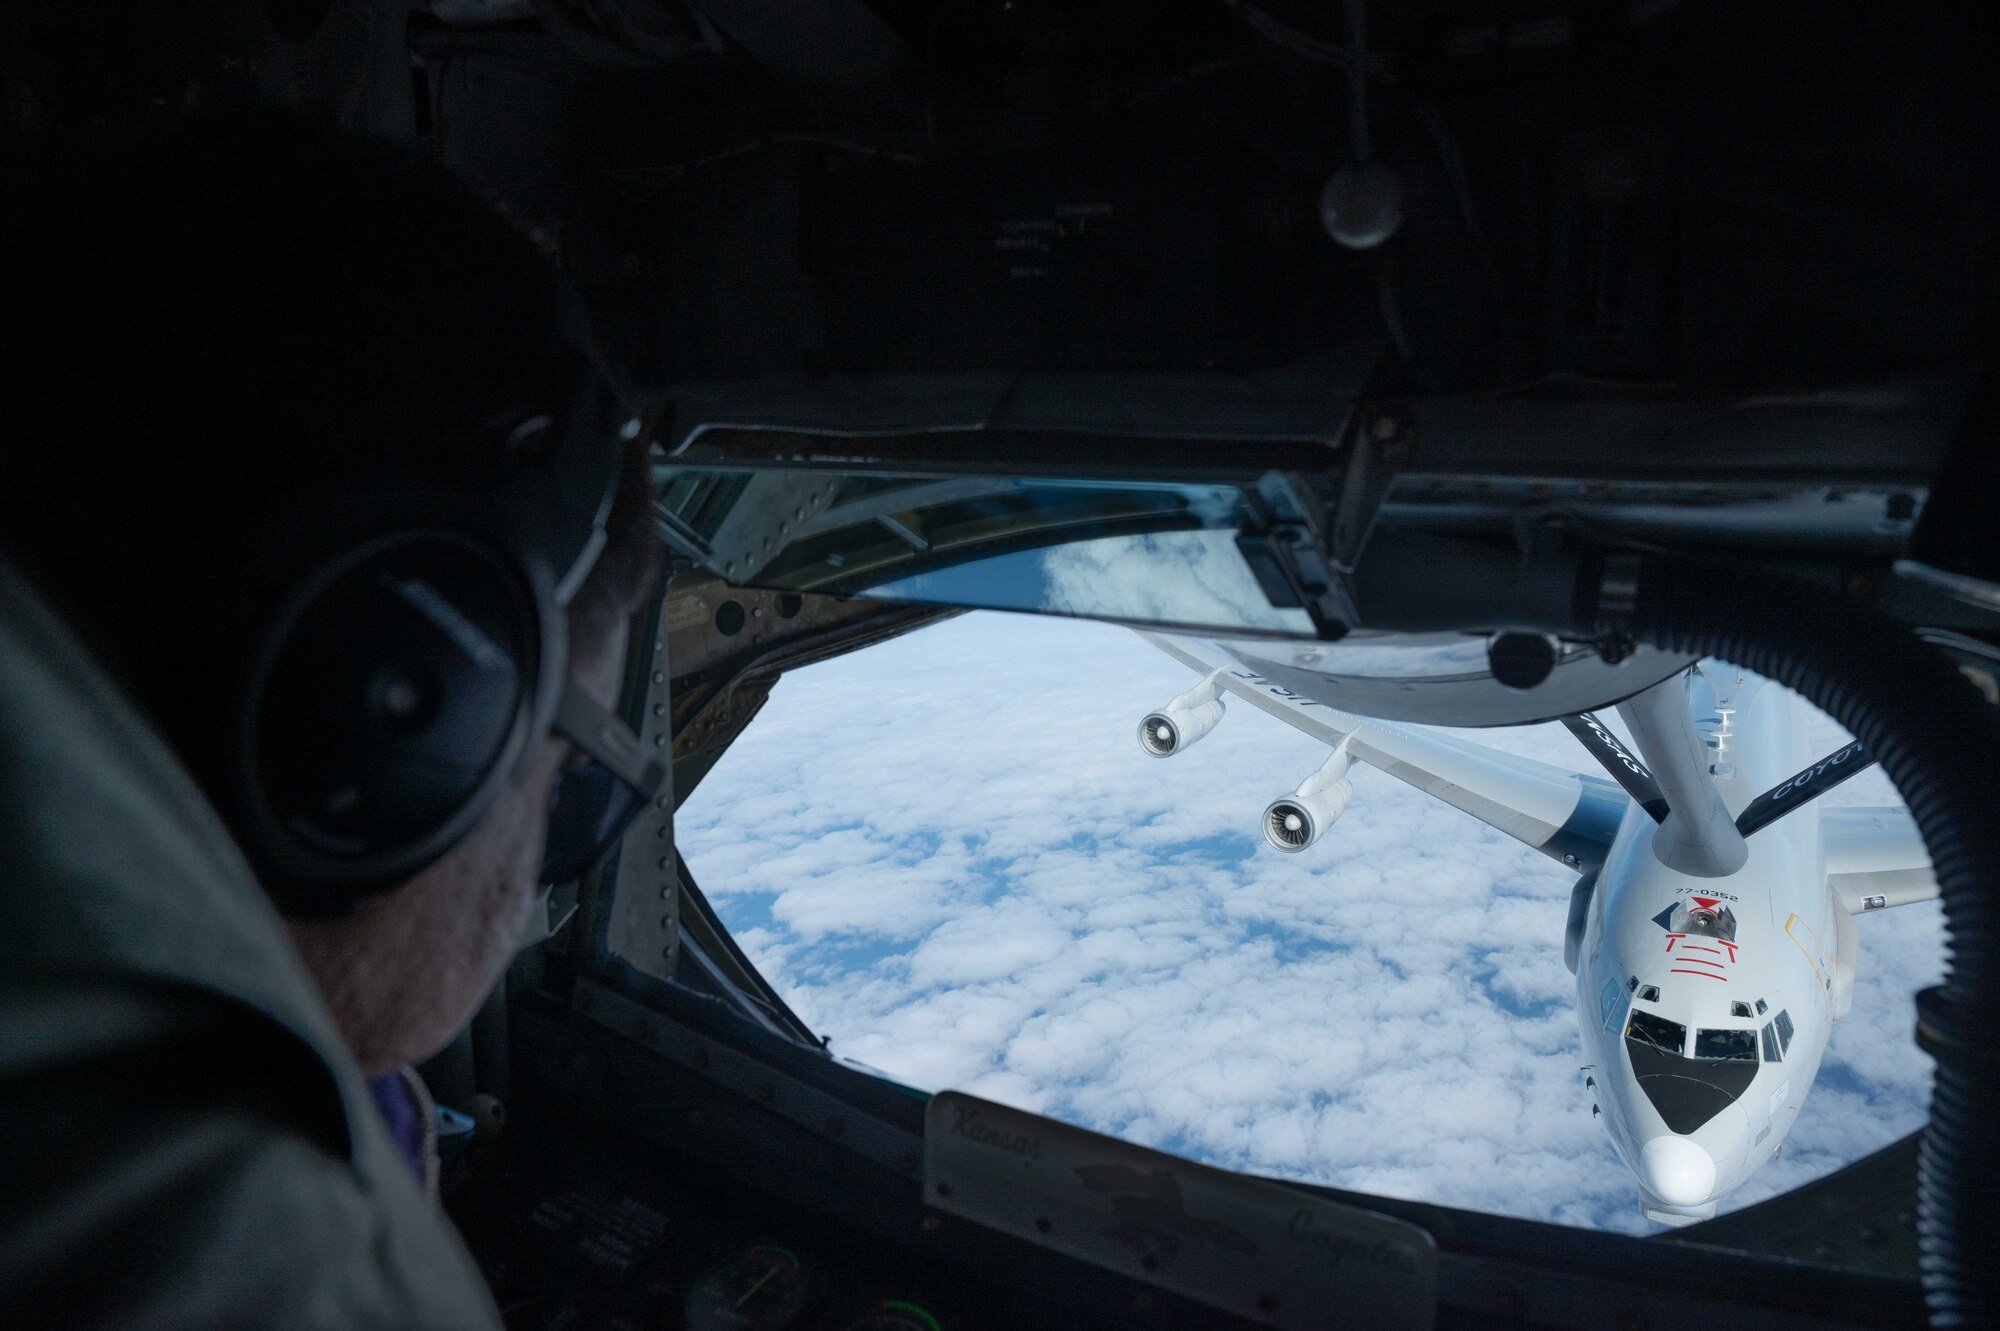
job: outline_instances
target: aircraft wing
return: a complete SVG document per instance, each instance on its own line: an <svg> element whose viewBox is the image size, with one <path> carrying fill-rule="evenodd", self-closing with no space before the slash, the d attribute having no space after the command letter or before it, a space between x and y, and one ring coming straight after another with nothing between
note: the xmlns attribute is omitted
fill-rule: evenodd
<svg viewBox="0 0 2000 1331"><path fill-rule="evenodd" d="M1630 800L1613 782L1499 751L1424 728L1357 716L1303 697L1265 679L1209 641L1139 631L1139 636L1191 669L1211 676L1225 692L1334 747L1346 739L1350 756L1403 781L1571 867L1587 869L1601 865Z"/></svg>
<svg viewBox="0 0 2000 1331"><path fill-rule="evenodd" d="M1939 893L1929 857L1911 817L1905 809L1884 807L1847 807L1822 810L1820 826L1829 882L1841 902L1853 915L1936 898Z"/></svg>

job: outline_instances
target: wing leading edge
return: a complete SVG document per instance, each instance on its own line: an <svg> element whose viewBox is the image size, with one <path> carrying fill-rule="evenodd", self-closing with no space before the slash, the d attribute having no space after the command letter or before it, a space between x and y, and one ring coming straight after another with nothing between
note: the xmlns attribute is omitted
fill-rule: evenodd
<svg viewBox="0 0 2000 1331"><path fill-rule="evenodd" d="M1937 898L1939 893L1930 858L1907 810L1891 807L1849 807L1823 810L1820 825L1829 884L1849 913L1856 914Z"/></svg>
<svg viewBox="0 0 2000 1331"><path fill-rule="evenodd" d="M1332 747L1347 741L1349 754L1571 867L1588 870L1601 864L1631 801L1614 783L1423 729L1356 716L1306 698L1268 680L1209 642L1141 631L1138 636L1196 672L1211 676L1223 690Z"/></svg>

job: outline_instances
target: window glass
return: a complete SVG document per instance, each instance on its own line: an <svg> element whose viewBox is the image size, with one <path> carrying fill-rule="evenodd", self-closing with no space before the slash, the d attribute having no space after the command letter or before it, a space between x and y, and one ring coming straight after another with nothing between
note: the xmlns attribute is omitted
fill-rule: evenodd
<svg viewBox="0 0 2000 1331"><path fill-rule="evenodd" d="M1787 1054L1794 1029L1787 1010L1781 1010L1774 1020L1780 1039L1781 1047Z"/></svg>
<svg viewBox="0 0 2000 1331"><path fill-rule="evenodd" d="M1767 1023L1762 1030L1762 1038L1764 1059L1768 1062L1780 1062L1782 1057L1773 1023Z"/></svg>
<svg viewBox="0 0 2000 1331"><path fill-rule="evenodd" d="M1736 1102L1757 1078L1761 1067L1753 1056L1747 1060L1728 1058L1685 1058L1677 1051L1665 1051L1636 1037L1625 1041L1625 1049L1636 1083L1672 1133L1691 1133ZM1754 1032L1744 1030L1742 1034L1754 1041Z"/></svg>
<svg viewBox="0 0 2000 1331"><path fill-rule="evenodd" d="M1753 1014L1748 1004L1735 1000L1731 1005L1731 1016L1743 1018L1750 1018Z"/></svg>
<svg viewBox="0 0 2000 1331"><path fill-rule="evenodd" d="M1638 983L1636 975L1628 976L1627 988L1629 992L1636 991Z"/></svg>
<svg viewBox="0 0 2000 1331"><path fill-rule="evenodd" d="M1148 623L1313 636L1313 621L1297 604L1273 605L1237 536L1271 500L1250 500L1239 485L952 477L674 466L664 472L660 507L673 525L710 546L713 570L762 588L1052 614L1125 618ZM754 514L791 509L811 492L825 501L794 510L795 528L767 534L752 548L750 538L762 527ZM1457 674L1468 659L1485 669L1483 645L1456 641L1442 671Z"/></svg>
<svg viewBox="0 0 2000 1331"><path fill-rule="evenodd" d="M1654 1002L1659 1001L1660 991L1656 986L1648 985L1641 988L1638 996L1645 1001Z"/></svg>
<svg viewBox="0 0 2000 1331"><path fill-rule="evenodd" d="M1104 624L969 613L783 675L741 736L695 784L675 817L675 839L716 913L786 1001L842 1055L921 1091L956 1087L1105 1133L1136 1136L1200 1162L1352 1190L1391 1188L1411 1200L1625 1232L1656 1227L1638 1215L1636 1182L1599 1116L1436 1112L1443 1106L1572 1103L1585 1073L1706 1112L1745 1073L1761 1101L1764 1063L1694 1059L1624 1035L1629 1008L1670 1015L1630 993L1614 940L1603 938L1580 993L1558 947L1511 945L1527 898L1567 901L1575 873L1380 772L1357 765L1350 812L1307 852L1286 856L1263 841L1259 812L1327 762L1326 745L1233 698L1222 724L1181 755L1161 761L1136 742L1138 720L1202 679L1130 632ZM1936 981L1942 927L1935 901L1877 913L1867 943L1870 967L1828 1050L1821 1088L1810 1095L1786 1152L1718 1204L1722 1214L1886 1145L1923 1124L1929 1067L1909 1040L1911 994ZM1533 760L1579 769L1587 758L1561 725L1448 733ZM1896 797L1877 767L1821 798L1887 806ZM1748 988L1682 978L1711 1021ZM1562 1157L1558 1186L1523 1187L1508 1161ZM1396 1057L1341 1063L1356 1029L1383 1031ZM1673 964L1651 923L1631 946L1662 974ZM717 608L699 582L670 601L670 614ZM1438 881L1466 887L1450 913L1437 911ZM736 640L772 628L769 606ZM1845 741L1830 730L1813 738L1818 753Z"/></svg>
<svg viewBox="0 0 2000 1331"><path fill-rule="evenodd" d="M1615 1030L1623 1007L1623 997L1614 978L1606 981L1601 997L1601 1020L1607 1030Z"/></svg>
<svg viewBox="0 0 2000 1331"><path fill-rule="evenodd" d="M1636 1008L1632 1011L1626 1030L1627 1038L1651 1045L1666 1052L1680 1054L1685 1046L1686 1028L1680 1024Z"/></svg>
<svg viewBox="0 0 2000 1331"><path fill-rule="evenodd" d="M1749 1028L1730 1028L1726 1029L1701 1029L1696 1032L1695 1057L1700 1058L1755 1062L1757 1058L1757 1030Z"/></svg>
<svg viewBox="0 0 2000 1331"><path fill-rule="evenodd" d="M1759 997L1755 1004L1757 1015L1763 1015L1769 1010L1765 1001Z"/></svg>

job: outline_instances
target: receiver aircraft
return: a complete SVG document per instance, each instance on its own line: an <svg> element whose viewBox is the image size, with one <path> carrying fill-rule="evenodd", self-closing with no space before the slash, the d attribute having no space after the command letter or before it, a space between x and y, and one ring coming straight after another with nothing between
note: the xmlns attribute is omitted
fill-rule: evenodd
<svg viewBox="0 0 2000 1331"><path fill-rule="evenodd" d="M1858 743L1817 759L1806 749L1809 712L1797 695L1712 661L1698 663L1616 705L1639 751L1635 755L1591 713L1561 718L1615 781L1508 754L1440 731L1354 715L1310 695L1312 675L1292 670L1281 685L1213 642L1141 632L1139 636L1202 675L1200 682L1142 720L1138 737L1147 754L1170 758L1212 731L1232 695L1332 747L1326 763L1263 813L1263 837L1280 852L1307 851L1347 809L1353 762L1374 766L1580 872L1570 904L1563 956L1575 979L1587 1095L1639 1186L1643 1215L1673 1227L1712 1218L1718 1201L1778 1152L1817 1074L1833 1022L1848 1012L1856 970L1856 915L1937 896L1929 859L1910 816L1900 808L1819 808L1817 796L1871 764Z"/></svg>

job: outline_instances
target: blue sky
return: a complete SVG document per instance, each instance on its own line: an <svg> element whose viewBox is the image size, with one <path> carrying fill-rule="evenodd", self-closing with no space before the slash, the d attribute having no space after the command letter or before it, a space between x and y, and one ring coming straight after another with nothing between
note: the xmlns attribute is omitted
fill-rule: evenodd
<svg viewBox="0 0 2000 1331"><path fill-rule="evenodd" d="M1172 760L1149 758L1135 739L1139 717L1193 683L1191 674L1125 630L1101 624L978 612L791 675L679 813L677 837L697 879L748 954L835 1052L927 1089L962 1089L1233 1168L1571 1224L1647 1233L1630 1179L1592 1118L1581 1080L1573 984L1561 957L1571 873L1464 815L1358 764L1349 812L1314 848L1286 856L1263 845L1258 816L1324 761L1324 747L1249 707L1233 707L1214 733ZM1922 1125L1930 1062L1912 1045L1913 993L1941 970L1941 914L1933 902L1862 919L1854 1012L1835 1027L1827 1062L1781 1157L1723 1204L1744 1205L1822 1175ZM1589 771L1590 759L1560 726L1474 732L1495 747ZM1886 779L1872 770L1827 797L1844 805L1896 803ZM1827 721L1819 747L1831 751L1846 737Z"/></svg>

